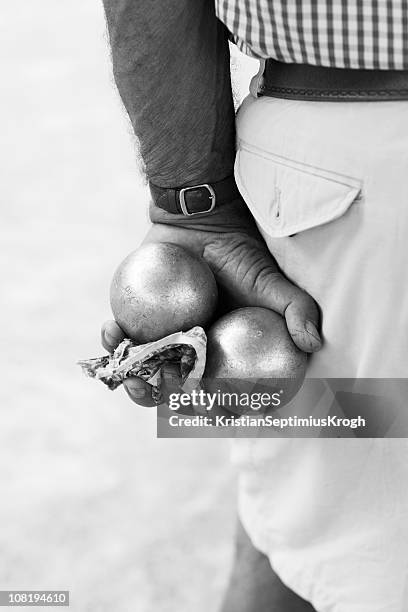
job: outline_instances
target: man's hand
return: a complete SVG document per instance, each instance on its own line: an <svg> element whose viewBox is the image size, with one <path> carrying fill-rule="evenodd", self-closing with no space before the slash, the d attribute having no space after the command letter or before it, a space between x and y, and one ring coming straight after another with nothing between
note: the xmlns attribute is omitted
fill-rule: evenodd
<svg viewBox="0 0 408 612"><path fill-rule="evenodd" d="M219 289L220 313L239 307L250 306L259 306L272 309L285 317L289 333L297 346L305 352L313 352L320 349L321 341L318 331L319 315L317 305L307 293L291 283L283 276L265 244L244 202L240 199L215 209L211 214L188 217L168 213L152 205L150 214L153 225L143 242L169 242L176 243L194 252L205 259L215 275ZM132 400L141 405L155 405L151 398L149 385L140 379L132 378L123 384ZM102 328L102 344L108 351L112 351L124 338L123 332L114 321L107 321ZM165 370L165 395L178 389L178 376L172 367Z"/></svg>
<svg viewBox="0 0 408 612"><path fill-rule="evenodd" d="M220 181L233 173L235 154L235 119L230 77L230 61L227 29L216 17L214 3L206 0L161 0L142 2L131 0L103 0L109 32L115 80L136 134L147 177L156 186L177 188ZM225 310L243 306L261 306L273 309L285 317L290 334L299 347L308 352L319 350L321 343L317 330L318 310L312 298L283 277L269 252L244 202L238 199L205 215L190 217L169 214L156 207L151 208L152 227L145 241L169 241L186 247L205 258L215 274L220 290L220 305ZM152 403L148 385L133 377L124 383L129 395L138 403ZM112 320L102 330L103 345L111 352L123 338L123 333ZM173 372L169 372L169 388L179 380Z"/></svg>

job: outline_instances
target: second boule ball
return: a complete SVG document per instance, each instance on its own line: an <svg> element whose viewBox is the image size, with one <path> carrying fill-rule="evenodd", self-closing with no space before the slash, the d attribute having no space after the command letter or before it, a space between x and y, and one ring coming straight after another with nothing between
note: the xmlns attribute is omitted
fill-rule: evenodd
<svg viewBox="0 0 408 612"><path fill-rule="evenodd" d="M139 343L152 342L177 331L187 331L195 326L204 326L210 322L216 308L218 295L216 282L213 274L207 263L187 249L172 243L146 243L128 255L116 270L111 284L110 297L112 311L115 319L128 337Z"/></svg>
<svg viewBox="0 0 408 612"><path fill-rule="evenodd" d="M235 310L225 315L213 324L207 333L207 361L204 375L206 389L215 392L219 390L229 393L241 393L245 391L282 392L281 406L287 404L296 394L302 385L306 373L307 355L295 345L287 329L286 322L282 316L268 309L257 307L249 307ZM238 414L252 412L235 407L232 411Z"/></svg>

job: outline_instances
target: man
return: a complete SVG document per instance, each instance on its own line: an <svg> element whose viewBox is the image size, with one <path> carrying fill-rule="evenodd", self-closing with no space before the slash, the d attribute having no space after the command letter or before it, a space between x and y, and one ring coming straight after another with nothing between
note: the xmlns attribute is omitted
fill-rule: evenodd
<svg viewBox="0 0 408 612"><path fill-rule="evenodd" d="M136 133L152 194L150 240L177 242L204 256L215 273L225 302L235 306L265 306L283 315L295 344L313 355L309 367L310 376L334 378L406 378L408 305L405 288L408 280L405 238L408 230L406 165L408 129L408 5L397 0L379 1L287 0L217 1L218 21L212 0L165 0L154 2L104 0L116 82ZM239 529L236 560L223 611L246 612L265 610L335 612L402 612L408 608L407 524L407 446L404 440L276 439L240 440L235 453L241 470ZM266 61L237 117L237 134L230 85L228 37L232 34L241 48ZM149 389L142 381L131 379L126 390L137 403L149 402ZM103 343L109 351L124 337L113 321L103 327ZM319 310L311 295L322 309L323 350L319 333Z"/></svg>

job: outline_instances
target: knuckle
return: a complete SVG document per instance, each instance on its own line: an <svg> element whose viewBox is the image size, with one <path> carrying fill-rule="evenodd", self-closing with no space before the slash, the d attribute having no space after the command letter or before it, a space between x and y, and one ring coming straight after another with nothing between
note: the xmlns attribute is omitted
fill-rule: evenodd
<svg viewBox="0 0 408 612"><path fill-rule="evenodd" d="M294 286L293 287L295 291L295 294L292 300L294 304L296 304L300 309L305 310L311 311L317 309L316 304L313 298L304 290L298 287Z"/></svg>
<svg viewBox="0 0 408 612"><path fill-rule="evenodd" d="M282 291L282 283L283 279L282 275L278 272L268 267L262 266L258 266L258 269L253 269L253 277L251 280L253 289L258 291L263 292L269 291L274 288L279 291Z"/></svg>

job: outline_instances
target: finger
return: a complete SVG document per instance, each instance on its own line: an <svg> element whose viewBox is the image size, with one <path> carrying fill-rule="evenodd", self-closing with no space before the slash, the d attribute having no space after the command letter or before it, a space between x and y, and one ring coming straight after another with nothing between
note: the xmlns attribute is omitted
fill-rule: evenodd
<svg viewBox="0 0 408 612"><path fill-rule="evenodd" d="M108 320L102 325L101 334L101 341L104 348L111 353L115 350L118 345L122 342L125 337L124 333L117 323L113 320Z"/></svg>
<svg viewBox="0 0 408 612"><path fill-rule="evenodd" d="M170 396L173 394L179 395L183 394L181 373L179 364L165 362L162 367L162 391L163 403L169 405ZM178 408L178 414L189 415L193 415L194 411L191 405L185 406L183 405Z"/></svg>
<svg viewBox="0 0 408 612"><path fill-rule="evenodd" d="M317 308L309 296L303 301L301 297L297 300L290 303L286 309L285 316L288 329L295 343L303 350L307 352L315 352L321 349L322 345L322 340L318 328L318 313Z"/></svg>
<svg viewBox="0 0 408 612"><path fill-rule="evenodd" d="M128 395L132 401L141 406L148 407L152 407L156 405L152 398L151 387L147 382L140 378L136 377L130 377L123 382L123 385Z"/></svg>
<svg viewBox="0 0 408 612"><path fill-rule="evenodd" d="M319 322L319 311L316 303L309 294L294 285L289 281L280 273L273 273L265 280L262 289L262 293L264 305L281 314L285 317L288 330L295 344L302 350L306 352L314 352L320 350L322 344L322 340L318 330Z"/></svg>
<svg viewBox="0 0 408 612"><path fill-rule="evenodd" d="M157 403L152 399L151 386L141 378L137 377L130 377L124 381L123 385L130 398L137 404L141 406L152 407ZM165 363L161 369L162 382L161 387L162 401L167 404L170 394L175 393L179 394L182 392L181 385L181 378L179 366L177 364Z"/></svg>
<svg viewBox="0 0 408 612"><path fill-rule="evenodd" d="M181 380L180 368L178 364L173 363L165 362L162 367L161 371L162 377L162 390L163 394L166 398L172 393L180 393L182 381Z"/></svg>

